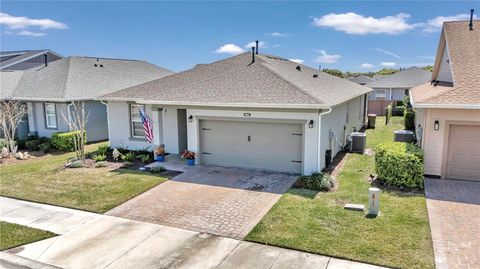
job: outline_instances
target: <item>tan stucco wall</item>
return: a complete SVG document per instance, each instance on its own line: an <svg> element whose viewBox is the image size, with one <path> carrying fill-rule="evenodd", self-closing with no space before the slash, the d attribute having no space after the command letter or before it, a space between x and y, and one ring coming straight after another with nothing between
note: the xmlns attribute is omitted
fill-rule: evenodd
<svg viewBox="0 0 480 269"><path fill-rule="evenodd" d="M480 124L480 109L425 109L416 112L421 114L417 120L417 127L420 123L423 128L423 136L422 147L425 153L425 174L431 175L444 176L445 163L447 151L447 146L449 127L452 124L465 124L467 125ZM440 127L438 131L434 130L434 121L439 119Z"/></svg>

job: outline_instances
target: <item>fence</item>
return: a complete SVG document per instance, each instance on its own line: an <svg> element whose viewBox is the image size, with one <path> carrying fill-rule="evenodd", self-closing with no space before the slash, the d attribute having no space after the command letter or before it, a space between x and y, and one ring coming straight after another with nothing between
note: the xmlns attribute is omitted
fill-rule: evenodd
<svg viewBox="0 0 480 269"><path fill-rule="evenodd" d="M393 100L368 100L368 114L375 114L379 116L385 116L386 114L386 107L391 104L392 104L392 107L395 107L395 101Z"/></svg>

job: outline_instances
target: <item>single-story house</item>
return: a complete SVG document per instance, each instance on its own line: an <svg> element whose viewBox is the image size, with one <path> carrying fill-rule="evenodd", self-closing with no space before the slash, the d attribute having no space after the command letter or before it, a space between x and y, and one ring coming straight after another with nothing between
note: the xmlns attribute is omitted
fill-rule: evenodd
<svg viewBox="0 0 480 269"><path fill-rule="evenodd" d="M431 82L415 87L411 91L410 99L416 115L417 137L425 154L425 175L443 178L480 181L480 50L479 46L480 34L480 21L472 21L470 28L468 21L447 22L443 24L443 29L441 33L432 75Z"/></svg>
<svg viewBox="0 0 480 269"><path fill-rule="evenodd" d="M196 163L226 166L253 168L308 174L322 170L327 162L345 145L349 133L362 127L365 120L367 95L371 89L280 57L253 53L245 53L208 64L197 65L192 69L103 96L98 99L108 102L109 128L109 142L112 147L151 148L164 144L167 152L177 154L187 149L196 153ZM143 109L152 120L154 137L153 144L147 143L139 114L139 108Z"/></svg>
<svg viewBox="0 0 480 269"><path fill-rule="evenodd" d="M1 85L0 94L0 100L18 100L23 101L27 104L28 114L28 132L20 132L35 134L42 136L50 137L53 133L62 131L66 132L70 130L66 120L71 116L71 110L75 101L85 101L85 110L90 113L87 125L87 141L99 141L108 139L107 107L99 101L94 99L98 96L143 83L169 75L173 72L144 61L87 57L67 57L51 62L47 62L42 66L27 70L19 71L0 71L0 78Z"/></svg>
<svg viewBox="0 0 480 269"><path fill-rule="evenodd" d="M361 85L366 85L364 84L370 83L374 81L374 79L368 76L364 75L357 75L359 76L352 77L348 77L347 79L353 82L357 83Z"/></svg>
<svg viewBox="0 0 480 269"><path fill-rule="evenodd" d="M53 51L49 50L23 50L19 51L0 51L0 70L24 70L33 68L45 65L45 63L52 62L59 59L63 58L63 56Z"/></svg>
<svg viewBox="0 0 480 269"><path fill-rule="evenodd" d="M388 76L384 76L364 85L371 88L375 91L369 96L369 100L402 100L407 95L410 88L423 84L431 80L431 72L425 70L414 66L413 67L407 68Z"/></svg>

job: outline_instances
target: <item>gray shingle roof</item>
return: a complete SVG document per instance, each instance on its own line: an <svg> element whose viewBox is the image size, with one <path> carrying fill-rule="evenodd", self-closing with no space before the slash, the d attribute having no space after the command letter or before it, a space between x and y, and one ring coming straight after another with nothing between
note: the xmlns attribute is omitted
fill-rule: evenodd
<svg viewBox="0 0 480 269"><path fill-rule="evenodd" d="M104 100L132 100L165 104L215 105L230 106L261 106L286 107L291 106L308 108L313 107L329 107L371 91L371 89L351 82L290 61L280 57L261 54L256 55L256 61L251 63L251 53L245 53L209 64L197 66L193 69L99 97ZM299 65L302 71L296 70Z"/></svg>
<svg viewBox="0 0 480 269"><path fill-rule="evenodd" d="M0 71L0 99L3 99L12 97L12 95L20 80L23 74L23 71Z"/></svg>
<svg viewBox="0 0 480 269"><path fill-rule="evenodd" d="M380 78L372 82L364 85L373 88L411 88L424 83L431 80L431 72L425 70L417 67L412 67L403 70L389 76Z"/></svg>
<svg viewBox="0 0 480 269"><path fill-rule="evenodd" d="M24 71L11 94L15 99L30 100L54 100L65 101L87 99L93 99L98 96L143 83L169 75L174 73L171 71L143 61L111 59L86 57L68 57L50 63L48 66ZM13 80L13 76L5 76L5 80L8 79ZM14 82L5 82L6 84L10 85ZM4 77L2 74L2 85L4 82Z"/></svg>
<svg viewBox="0 0 480 269"><path fill-rule="evenodd" d="M5 58L5 60L1 60L0 63L0 68L1 70L8 69L8 67L24 60L26 60L43 54L50 53L50 55L52 55L59 56L55 58L58 58L62 56L58 54L57 53L50 50L25 50L23 51L1 51L0 53L0 57Z"/></svg>
<svg viewBox="0 0 480 269"><path fill-rule="evenodd" d="M353 82L360 84L366 84L374 81L374 79L365 75L358 75L360 76L353 77L349 77L348 79Z"/></svg>

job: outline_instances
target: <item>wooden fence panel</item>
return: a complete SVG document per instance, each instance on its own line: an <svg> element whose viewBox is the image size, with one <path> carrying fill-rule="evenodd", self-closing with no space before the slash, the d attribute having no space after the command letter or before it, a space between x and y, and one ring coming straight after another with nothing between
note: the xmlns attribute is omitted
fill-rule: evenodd
<svg viewBox="0 0 480 269"><path fill-rule="evenodd" d="M386 107L391 104L392 104L392 107L396 106L394 100L368 100L368 114L375 114L379 116L385 116L386 114Z"/></svg>

